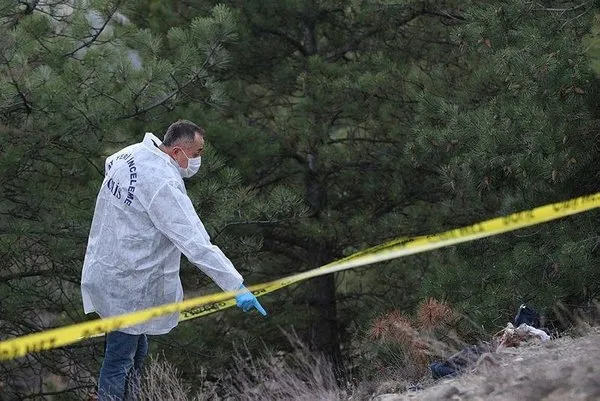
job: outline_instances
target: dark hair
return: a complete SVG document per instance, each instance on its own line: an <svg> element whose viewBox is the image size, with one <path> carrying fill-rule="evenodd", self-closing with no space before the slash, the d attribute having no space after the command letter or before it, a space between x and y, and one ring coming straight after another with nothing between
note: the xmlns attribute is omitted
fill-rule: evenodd
<svg viewBox="0 0 600 401"><path fill-rule="evenodd" d="M204 135L204 130L200 127L192 122L187 120L178 120L169 126L163 140L163 144L166 146L171 147L178 143L185 142L193 142L195 139L196 132L202 136Z"/></svg>

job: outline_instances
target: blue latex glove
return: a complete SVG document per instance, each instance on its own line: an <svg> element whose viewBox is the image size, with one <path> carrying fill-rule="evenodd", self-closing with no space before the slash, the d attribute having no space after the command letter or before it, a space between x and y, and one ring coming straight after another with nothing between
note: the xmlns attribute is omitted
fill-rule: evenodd
<svg viewBox="0 0 600 401"><path fill-rule="evenodd" d="M249 312L252 308L256 308L264 317L268 314L259 302L258 302L257 298L243 285L238 289L246 291L235 297L236 301L236 305L240 308L245 312Z"/></svg>

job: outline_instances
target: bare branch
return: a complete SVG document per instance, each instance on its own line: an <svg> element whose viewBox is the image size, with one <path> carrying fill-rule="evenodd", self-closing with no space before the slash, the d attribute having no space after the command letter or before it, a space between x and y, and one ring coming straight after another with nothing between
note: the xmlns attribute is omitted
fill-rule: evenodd
<svg viewBox="0 0 600 401"><path fill-rule="evenodd" d="M46 397L54 396L69 393L77 390L90 389L95 389L96 386L93 384L86 385L82 385L68 388L63 390L51 392L42 392L34 394L30 394L22 397L20 400L39 399L46 399Z"/></svg>
<svg viewBox="0 0 600 401"><path fill-rule="evenodd" d="M0 276L0 282L7 282L13 280L30 277L52 276L56 274L53 270L47 268L47 270L23 272L16 273L10 274L4 274Z"/></svg>

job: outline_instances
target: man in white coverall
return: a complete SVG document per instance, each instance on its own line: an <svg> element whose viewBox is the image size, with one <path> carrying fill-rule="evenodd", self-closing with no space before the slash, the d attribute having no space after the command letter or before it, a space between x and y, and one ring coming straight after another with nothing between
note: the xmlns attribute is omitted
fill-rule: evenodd
<svg viewBox="0 0 600 401"><path fill-rule="evenodd" d="M204 130L192 122L179 120L169 127L162 142L148 132L142 142L127 147L107 158L105 165L105 178L99 191L83 266L81 288L85 313L97 312L101 319L183 300L183 291L179 275L181 253L225 291L243 290L236 298L237 306L246 311L255 308L265 316L265 311L254 296L244 288L242 277L218 247L213 245L186 192L183 179L191 177L199 170L204 144ZM98 400L123 400L136 389L139 372L148 349L147 335L159 335L167 333L177 325L179 314L175 313L106 334L105 356L98 381Z"/></svg>

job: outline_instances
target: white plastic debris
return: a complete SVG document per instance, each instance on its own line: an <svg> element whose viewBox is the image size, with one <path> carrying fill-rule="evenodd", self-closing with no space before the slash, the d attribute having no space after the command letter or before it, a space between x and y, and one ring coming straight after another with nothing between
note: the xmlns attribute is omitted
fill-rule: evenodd
<svg viewBox="0 0 600 401"><path fill-rule="evenodd" d="M516 333L520 335L536 336L539 337L542 342L544 342L550 340L550 336L545 332L543 330L537 329L524 323L523 323L516 329L515 330Z"/></svg>
<svg viewBox="0 0 600 401"><path fill-rule="evenodd" d="M500 336L497 349L499 351L511 347L518 347L522 342L527 340L530 337L538 337L543 342L550 340L550 336L544 331L523 323L517 328L514 327L512 323L507 323L507 326L500 332L495 335Z"/></svg>

